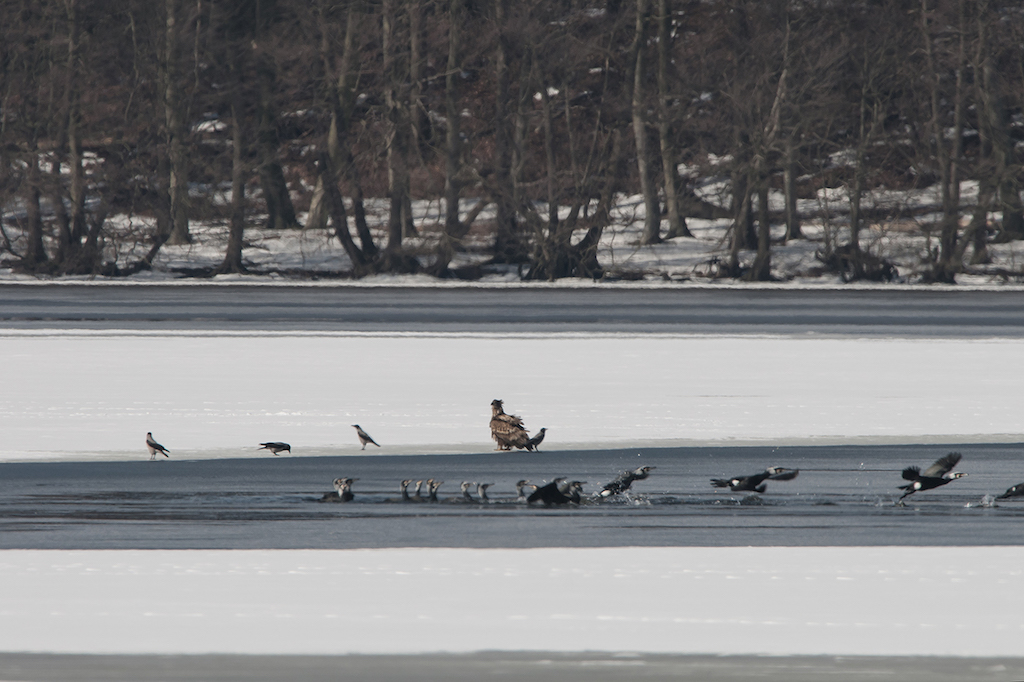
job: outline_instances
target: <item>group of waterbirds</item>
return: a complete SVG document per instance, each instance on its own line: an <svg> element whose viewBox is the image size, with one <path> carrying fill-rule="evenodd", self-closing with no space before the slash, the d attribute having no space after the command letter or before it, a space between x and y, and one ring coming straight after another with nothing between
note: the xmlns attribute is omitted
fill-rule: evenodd
<svg viewBox="0 0 1024 682"><path fill-rule="evenodd" d="M509 451L514 448L537 451L546 434L546 428L542 428L531 438L520 417L505 413L502 400L495 399L491 403L490 431L498 450ZM915 493L940 487L968 474L952 471L963 457L959 452L952 452L940 458L923 471L917 466L908 466L902 470L902 478L910 482L898 488L905 491L895 504L903 505L905 498ZM530 503L549 505L578 504L583 500L583 481L557 478L542 486L537 486L524 479L516 484L518 499ZM711 485L717 488L728 488L734 492L765 493L768 481L791 481L798 476L800 470L773 466L760 473L729 478L711 478ZM440 502L437 493L443 481L432 479L415 481L413 492L408 491L414 480L408 479L400 483L401 502ZM634 481L646 479L654 467L642 466L622 473L593 495L594 500L624 493ZM494 484L464 481L461 485L461 494L449 501L488 502L487 488ZM322 501L348 502L354 499L352 491L353 478L339 478L334 481L335 492L323 495ZM152 461L159 453L169 458L169 451L154 439L151 432L147 432L145 442ZM276 455L286 451L291 454L291 446L286 442L271 441L260 444L260 449L267 449ZM364 451L367 444L379 445L359 424L353 424L358 439ZM1024 482L1011 487L995 499L1024 497ZM470 488L476 488L477 497L473 498ZM528 487L533 489L528 496L525 491Z"/></svg>
<svg viewBox="0 0 1024 682"><path fill-rule="evenodd" d="M557 506L571 504L581 504L585 499L598 500L625 493L635 481L647 479L654 466L642 466L623 472L597 492L587 498L583 496L583 485L587 482L559 477L540 487L527 479L518 480L515 486L517 495L515 502L530 504L539 503L545 506ZM458 495L442 499L438 498L438 490L445 481L433 479L419 480L405 479L399 484L400 498L391 501L411 503L426 502L471 503L485 504L491 502L487 491L494 483L462 481ZM335 490L318 499L322 502L351 502L354 498L351 487L356 478L338 478L333 481ZM476 497L471 493L475 487ZM409 492L414 482L416 486Z"/></svg>

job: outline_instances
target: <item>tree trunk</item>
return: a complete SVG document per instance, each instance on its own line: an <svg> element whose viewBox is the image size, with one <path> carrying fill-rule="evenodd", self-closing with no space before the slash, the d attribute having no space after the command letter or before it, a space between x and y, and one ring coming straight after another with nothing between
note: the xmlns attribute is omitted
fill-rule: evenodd
<svg viewBox="0 0 1024 682"><path fill-rule="evenodd" d="M186 147L185 103L179 88L179 39L178 16L181 0L165 0L166 15L163 71L164 81L163 86L164 120L168 160L168 193L170 232L167 242L173 245L191 243L188 186L188 158Z"/></svg>
<svg viewBox="0 0 1024 682"><path fill-rule="evenodd" d="M231 102L232 124L232 192L230 210L229 237L224 261L218 269L217 273L246 273L242 260L245 220L245 175L243 122L244 104L239 101L237 93ZM236 75L240 84L240 75Z"/></svg>
<svg viewBox="0 0 1024 682"><path fill-rule="evenodd" d="M800 221L797 209L797 196L796 183L797 171L794 144L792 137L787 137L785 144L785 150L783 162L783 177L785 209L786 235L786 241L803 238Z"/></svg>
<svg viewBox="0 0 1024 682"><path fill-rule="evenodd" d="M517 229L513 182L511 170L512 164L510 144L512 122L509 115L508 38L506 23L507 0L494 0L495 18L497 37L495 48L495 111L494 126L495 162L493 170L495 181L494 197L496 205L496 232L493 259L497 262L522 262L525 256L523 247L517 238Z"/></svg>
<svg viewBox="0 0 1024 682"><path fill-rule="evenodd" d="M667 238L686 237L693 237L680 211L677 184L676 151L671 137L670 114L670 98L668 76L671 35L670 27L671 13L669 0L658 0L658 67L657 72L659 115L658 129L664 179L663 183L668 224Z"/></svg>
<svg viewBox="0 0 1024 682"><path fill-rule="evenodd" d="M648 9L648 0L637 0L637 15L634 41L637 47L635 65L633 70L632 121L636 149L639 179L645 206L645 215L644 226L640 240L643 245L661 243L660 228L661 216L656 187L651 176L651 161L648 150L642 85L644 72L643 61L645 34L644 28Z"/></svg>

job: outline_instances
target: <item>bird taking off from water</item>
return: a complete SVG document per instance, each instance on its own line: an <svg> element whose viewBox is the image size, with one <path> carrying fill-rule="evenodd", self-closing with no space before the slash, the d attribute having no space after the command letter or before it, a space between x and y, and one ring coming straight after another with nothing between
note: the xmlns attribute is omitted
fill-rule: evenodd
<svg viewBox="0 0 1024 682"><path fill-rule="evenodd" d="M655 467L649 466L642 466L633 470L623 472L617 476L614 480L604 486L602 490L597 494L601 497L608 497L619 494L628 490L634 481L646 479Z"/></svg>
<svg viewBox="0 0 1024 682"><path fill-rule="evenodd" d="M492 414L490 422L490 427L492 438L498 445L498 450L510 450L514 447L521 449L526 448L530 439L528 431L524 427L521 418L514 415L506 414L503 410L503 401L496 399L491 402Z"/></svg>
<svg viewBox="0 0 1024 682"><path fill-rule="evenodd" d="M539 487L531 494L526 498L529 504L540 502L546 506L567 504L571 501L570 496L564 493L560 489L561 485L566 479L563 477L559 477L547 484Z"/></svg>
<svg viewBox="0 0 1024 682"><path fill-rule="evenodd" d="M362 445L361 449L365 450L366 444L371 443L378 447L380 447L378 443L375 442L371 436L367 433L357 424L352 426L356 429L358 438Z"/></svg>
<svg viewBox="0 0 1024 682"><path fill-rule="evenodd" d="M529 439L525 445L525 449L529 451L539 451L539 445L544 440L546 433L546 427L540 429L534 437Z"/></svg>
<svg viewBox="0 0 1024 682"><path fill-rule="evenodd" d="M950 472L962 458L961 452L951 452L938 460L922 472L919 467L913 466L905 468L902 472L902 478L911 482L898 488L906 491L896 503L902 506L904 498L914 493L939 487L968 474L961 472Z"/></svg>
<svg viewBox="0 0 1024 682"><path fill-rule="evenodd" d="M291 453L291 449L289 443L279 442L268 442L264 443L260 443L261 447L260 449L269 449L275 456L284 451Z"/></svg>
<svg viewBox="0 0 1024 682"><path fill-rule="evenodd" d="M747 491L761 493L766 491L766 480L775 480L786 481L795 479L799 473L799 469L787 469L782 467L772 466L761 473L747 476L740 476L729 479L711 479L711 484L715 487L727 487L734 491Z"/></svg>
<svg viewBox="0 0 1024 682"><path fill-rule="evenodd" d="M1015 485L1006 490L1007 491L995 499L1007 499L1015 497L1020 497L1024 496L1024 482L1019 484Z"/></svg>
<svg viewBox="0 0 1024 682"><path fill-rule="evenodd" d="M146 445L151 456L150 461L154 461L158 452L162 454L166 457L169 457L169 451L163 446L154 440L151 432L147 432L146 437Z"/></svg>

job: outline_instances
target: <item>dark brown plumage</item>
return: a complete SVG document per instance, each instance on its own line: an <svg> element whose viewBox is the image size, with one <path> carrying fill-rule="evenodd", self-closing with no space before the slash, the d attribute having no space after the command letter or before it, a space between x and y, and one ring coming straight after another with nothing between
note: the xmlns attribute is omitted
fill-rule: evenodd
<svg viewBox="0 0 1024 682"><path fill-rule="evenodd" d="M504 413L502 400L492 400L492 417L490 421L490 427L492 438L497 443L500 450L510 450L514 447L521 449L526 448L530 440L528 431L524 428L522 420L517 416Z"/></svg>

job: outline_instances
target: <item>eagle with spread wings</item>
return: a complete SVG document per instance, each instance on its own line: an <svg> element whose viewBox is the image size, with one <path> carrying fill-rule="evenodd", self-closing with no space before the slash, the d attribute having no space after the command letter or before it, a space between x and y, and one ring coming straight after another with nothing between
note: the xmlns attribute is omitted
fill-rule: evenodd
<svg viewBox="0 0 1024 682"><path fill-rule="evenodd" d="M490 422L490 427L492 438L498 445L498 450L510 450L514 447L521 449L526 448L530 440L529 432L524 428L521 418L514 415L506 414L503 409L503 401L495 399L491 402L492 416Z"/></svg>

